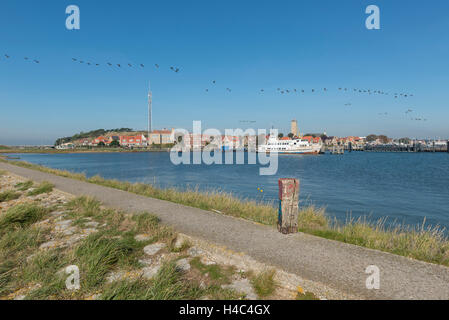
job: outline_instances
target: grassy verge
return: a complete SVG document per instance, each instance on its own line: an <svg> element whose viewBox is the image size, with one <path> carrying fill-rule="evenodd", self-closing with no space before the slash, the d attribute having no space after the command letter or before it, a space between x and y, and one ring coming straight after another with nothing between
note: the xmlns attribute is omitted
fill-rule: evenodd
<svg viewBox="0 0 449 320"><path fill-rule="evenodd" d="M204 291L199 288L199 286L191 282L185 280L182 273L176 266L175 262L171 261L164 264L153 281L131 280L122 280L108 287L102 295L102 299L107 300L177 300L198 299L204 295Z"/></svg>
<svg viewBox="0 0 449 320"><path fill-rule="evenodd" d="M300 231L317 236L392 253L428 262L449 266L449 240L442 229L435 227L427 227L423 224L419 226L405 226L387 227L384 219L374 222L362 218L341 223L325 214L325 210L311 206L300 210L299 215L299 225ZM98 176L87 178L83 174L79 174L53 169L24 162L12 162L16 165L104 186L110 187L137 194L199 208L237 217L243 218L264 224L274 226L277 221L277 210L273 205L247 200L240 200L227 193L221 192L199 192L195 190L180 191L175 189L160 189L151 185L130 183L104 179Z"/></svg>
<svg viewBox="0 0 449 320"><path fill-rule="evenodd" d="M15 185L15 188L19 191L26 191L32 187L34 185L33 181L25 181L27 182L22 182Z"/></svg>
<svg viewBox="0 0 449 320"><path fill-rule="evenodd" d="M48 182L43 182L40 184L34 189L28 192L28 196L34 196L46 193L49 193L53 191L54 185Z"/></svg>
<svg viewBox="0 0 449 320"><path fill-rule="evenodd" d="M251 279L251 282L255 291L260 298L264 298L269 296L273 294L276 288L276 284L274 280L275 272L275 270L269 270L259 274Z"/></svg>
<svg viewBox="0 0 449 320"><path fill-rule="evenodd" d="M9 190L5 191L0 193L0 203L3 202L18 199L21 195L20 193Z"/></svg>
<svg viewBox="0 0 449 320"><path fill-rule="evenodd" d="M220 284L225 283L234 271L217 265L204 267L198 260L189 272L181 269L177 266L177 260L186 256L187 247L175 254L171 249L171 244L176 236L172 229L159 224L157 217L147 213L132 215L102 207L98 201L87 197L79 197L57 209L62 219L54 218L52 209L46 209L35 204L25 204L13 206L0 216L0 298L9 298L23 295L25 299L86 299L95 295L100 299L110 300L179 299L198 299L206 297L237 299L243 297L229 289L221 288ZM62 245L41 249L50 238L59 242L68 241L65 236L55 232L49 223L52 219L56 221L82 219L96 224L97 228L94 232L71 245ZM165 259L155 276L149 279L141 276L139 272L143 266L140 259L144 256L144 246L155 243L166 243L165 255L174 254L175 257ZM80 271L80 288L75 291L67 289L65 268L70 265L76 265ZM108 281L108 275L115 272L131 275L112 281ZM152 235L146 241L135 240L138 234ZM196 270L200 267L203 272L210 271L207 275Z"/></svg>

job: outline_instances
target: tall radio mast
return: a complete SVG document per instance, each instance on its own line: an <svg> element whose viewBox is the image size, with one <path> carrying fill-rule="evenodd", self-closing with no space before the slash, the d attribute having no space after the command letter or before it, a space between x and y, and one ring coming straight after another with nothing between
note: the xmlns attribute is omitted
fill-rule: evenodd
<svg viewBox="0 0 449 320"><path fill-rule="evenodd" d="M149 83L148 101L148 142L150 138L150 134L152 130L152 99L151 84Z"/></svg>

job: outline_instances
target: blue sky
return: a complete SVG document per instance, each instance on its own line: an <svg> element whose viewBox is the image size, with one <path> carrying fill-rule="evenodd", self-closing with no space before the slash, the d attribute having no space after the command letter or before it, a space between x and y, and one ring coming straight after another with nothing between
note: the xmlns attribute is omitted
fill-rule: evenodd
<svg viewBox="0 0 449 320"><path fill-rule="evenodd" d="M45 1L2 0L0 6L0 144L51 144L58 137L99 128L131 127L137 129L146 129L146 100L148 81L151 80L154 99L154 127L191 128L193 120L203 120L203 127L224 128L248 127L240 120L253 120L257 128L276 127L287 133L291 119L298 119L302 131L323 132L334 135L366 135L372 133L382 133L395 137L449 137L448 85L449 81L449 2L442 0L424 1L336 0L284 1L101 1L97 0ZM70 31L65 28L65 8L72 3L81 9L81 30ZM366 30L365 25L365 8L371 4L379 5L381 12L381 30ZM390 96L360 94L339 92L338 87L390 91ZM306 90L306 94L279 94L276 88ZM72 62L71 57L102 64L98 67ZM414 93L414 97L394 99L394 92ZM123 64L122 68L105 66L106 62ZM24 56L39 60L39 64L24 60ZM179 74L170 70L170 66L180 67ZM410 117L427 119L427 121L411 121ZM141 63L146 64L144 70L133 66ZM415 110L411 116L404 115L407 109Z"/></svg>

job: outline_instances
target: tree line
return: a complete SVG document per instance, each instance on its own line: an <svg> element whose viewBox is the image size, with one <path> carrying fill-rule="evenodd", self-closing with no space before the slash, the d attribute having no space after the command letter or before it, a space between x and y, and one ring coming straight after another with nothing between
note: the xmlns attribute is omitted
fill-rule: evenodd
<svg viewBox="0 0 449 320"><path fill-rule="evenodd" d="M59 138L55 141L55 145L60 145L66 143L68 143L81 139L91 138L101 136L111 132L133 132L134 130L130 128L118 128L114 129L100 129L94 130L87 132L81 132L70 137L67 137Z"/></svg>

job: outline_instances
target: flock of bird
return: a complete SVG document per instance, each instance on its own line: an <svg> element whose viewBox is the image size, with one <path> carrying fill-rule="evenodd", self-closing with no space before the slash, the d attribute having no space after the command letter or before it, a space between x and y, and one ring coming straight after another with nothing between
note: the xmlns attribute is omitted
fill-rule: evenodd
<svg viewBox="0 0 449 320"><path fill-rule="evenodd" d="M343 92L364 93L370 95L383 95L387 96L389 95L394 96L395 99L412 97L415 95L408 93L401 93L395 92L394 94L380 90L367 89L351 88L353 89L347 88L339 87L337 92ZM126 67L131 68L137 68L142 69L146 67L146 65L142 63L136 64L129 63L125 64L108 62L101 64L92 62L77 58L72 58L72 62L92 66L98 67L102 65L109 67L124 68ZM313 93L328 92L329 88L315 89L287 89L277 88L276 92L282 95L287 94L293 94L297 93L304 94L309 92ZM427 119L420 117L412 117L413 110L409 109L405 112L407 118L410 114L410 119L416 121L427 121ZM33 59L28 57L24 57L23 60L40 64L40 60ZM181 69L175 66L170 66L170 70L176 73L180 73ZM263 94L268 91L262 88L259 92L259 94ZM7 60L12 58L9 54L4 54L4 56ZM217 82L216 80L212 80L210 85L216 86ZM226 87L226 92L231 93L233 89ZM154 68L159 69L161 65L157 64L154 64ZM385 113L379 113L379 115L384 116L389 115L386 111ZM352 103L346 103L345 106L352 106ZM205 91L209 92L210 88L206 88Z"/></svg>
<svg viewBox="0 0 449 320"><path fill-rule="evenodd" d="M30 57L24 57L24 60L28 61L32 61L37 64L41 63L40 62L39 60L35 60L34 58L34 60L29 58ZM6 59L10 59L12 57L7 54L4 54L4 56Z"/></svg>
<svg viewBox="0 0 449 320"><path fill-rule="evenodd" d="M374 94L385 95L390 95L390 93L383 91L379 90L365 89L361 89L353 88L352 90L347 88L339 87L338 91L346 92L351 91L358 93ZM141 69L145 68L145 64L141 63L137 64L128 63L126 64L106 62L103 65L110 67L115 67L120 68L125 67L132 68L136 67ZM285 89L277 88L277 92L281 94L300 93L304 93L309 92L309 90L301 89ZM72 61L77 63L84 64L90 66L101 66L102 64L92 62L77 58L72 58ZM413 94L403 93L394 93L394 98L404 97L405 98L409 97L413 97ZM310 92L317 93L322 90L324 92L329 91L328 88L324 88L320 89L311 89ZM170 66L170 70L176 73L178 73L182 70L178 67ZM6 59L10 59L12 57L8 54L4 54ZM160 68L160 64L153 64L156 69ZM228 93L232 92L231 88L227 87L226 90ZM260 89L259 93L264 93L267 91L264 89ZM38 60L32 60L34 62L38 64L41 62ZM216 80L212 80L212 85L216 85ZM27 57L24 57L24 60L31 60L31 59ZM205 91L209 93L210 88L206 88Z"/></svg>
<svg viewBox="0 0 449 320"><path fill-rule="evenodd" d="M337 91L344 92L348 92L365 93L370 95L373 94L386 95L390 95L390 93L385 91L368 89L359 89L355 88L351 89L339 87ZM308 90L302 89L301 90L295 89L285 89L277 88L277 92L281 94L298 93L304 93L309 92ZM405 93L394 93L394 98L404 97L405 98L414 96L413 94ZM326 92L330 90L327 88L323 88L321 89L309 89L311 90L309 91L313 93L321 91ZM266 90L262 89L260 91L261 93L266 92L264 91Z"/></svg>
<svg viewBox="0 0 449 320"><path fill-rule="evenodd" d="M415 121L427 121L427 119L422 117L414 117L411 115L414 111L411 109L409 109L405 111L406 118L409 114L410 116L410 120Z"/></svg>
<svg viewBox="0 0 449 320"><path fill-rule="evenodd" d="M136 67L141 68L145 68L145 64L142 63L134 65L130 63L124 64L107 62L103 65L107 65L108 67L112 67L116 66L116 67L120 68L128 66L130 68ZM89 66L92 65L97 66L101 66L101 64L99 63L93 63L76 58L72 58L72 61L75 62L82 64L85 64ZM171 70L176 73L180 73L180 68L178 67L170 66L170 70ZM158 69L160 68L159 64L154 64L154 68Z"/></svg>
<svg viewBox="0 0 449 320"><path fill-rule="evenodd" d="M130 63L125 64L106 62L104 65L111 67L115 66L119 68L122 68L122 66L127 66L130 68L132 68L136 66L141 68L145 68L145 65L141 63L139 64L134 65ZM99 63L95 63L76 58L72 58L72 61L90 66L101 66L101 64ZM170 70L171 70L176 73L178 73L181 71L179 67L171 66L170 65ZM40 62L39 60L31 59L27 57L22 58L26 61L32 61L37 64L41 63ZM11 56L7 54L3 54L6 59L11 59ZM158 64L154 64L155 68L159 69L160 66Z"/></svg>

